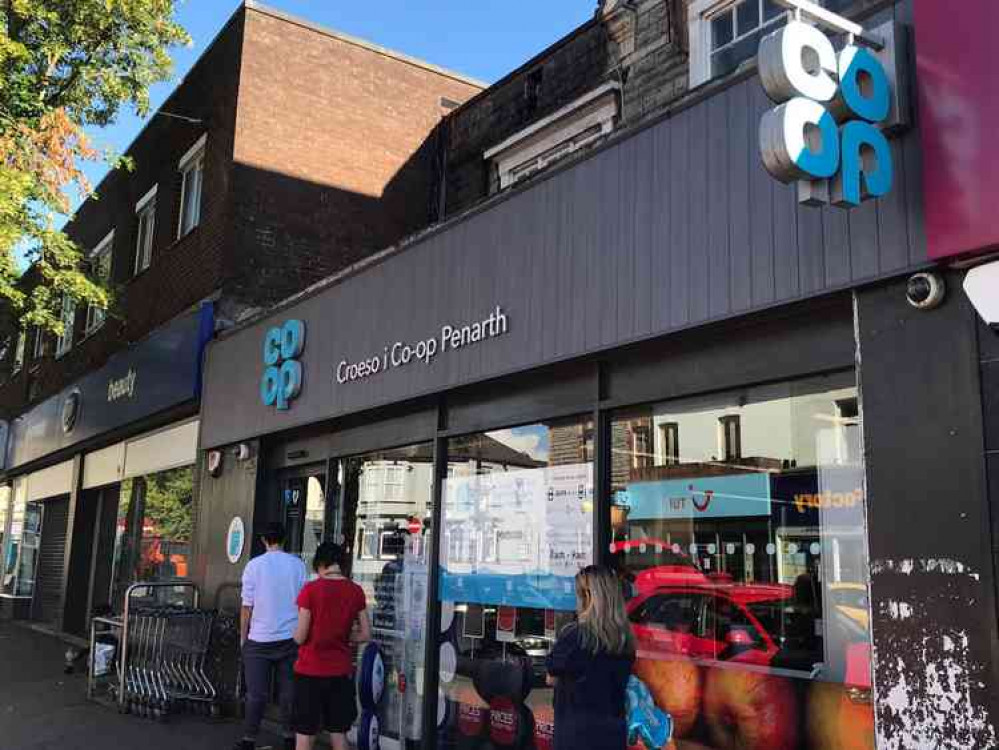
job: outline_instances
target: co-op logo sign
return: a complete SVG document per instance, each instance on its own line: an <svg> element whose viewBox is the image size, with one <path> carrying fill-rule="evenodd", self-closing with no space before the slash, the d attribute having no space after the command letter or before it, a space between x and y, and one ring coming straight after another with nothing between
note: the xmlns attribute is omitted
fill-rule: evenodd
<svg viewBox="0 0 999 750"><path fill-rule="evenodd" d="M281 326L269 329L264 337L263 352L264 371L261 379L260 390L261 399L265 406L274 406L279 410L287 410L294 399L300 394L303 380L302 367L299 358L304 350L306 329L303 320L289 320Z"/></svg>
<svg viewBox="0 0 999 750"><path fill-rule="evenodd" d="M772 176L785 183L800 181L802 202L814 204L830 203L843 207L857 206L866 199L886 195L893 185L892 153L881 129L893 107L892 87L882 63L869 49L853 43L862 33L861 27L802 0L783 0L783 4L797 8L795 20L761 40L758 57L759 75L766 93L778 106L763 115L760 125L760 150L765 167ZM811 12L825 25L847 32L847 44L838 52L825 32L800 20L802 10Z"/></svg>

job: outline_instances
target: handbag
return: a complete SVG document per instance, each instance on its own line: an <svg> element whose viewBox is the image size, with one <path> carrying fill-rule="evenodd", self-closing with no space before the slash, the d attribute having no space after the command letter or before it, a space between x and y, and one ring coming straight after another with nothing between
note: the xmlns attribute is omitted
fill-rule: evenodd
<svg viewBox="0 0 999 750"><path fill-rule="evenodd" d="M641 742L647 750L661 750L667 746L672 738L673 728L673 721L671 716L656 705L648 688L637 676L630 675L626 689L626 717L629 747Z"/></svg>

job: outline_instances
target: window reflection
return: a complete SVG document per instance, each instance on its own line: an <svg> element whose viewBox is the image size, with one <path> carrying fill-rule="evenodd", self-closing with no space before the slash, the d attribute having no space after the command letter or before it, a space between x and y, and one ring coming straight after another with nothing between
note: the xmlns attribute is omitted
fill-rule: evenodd
<svg viewBox="0 0 999 750"><path fill-rule="evenodd" d="M115 537L113 605L119 612L124 603L124 594L131 584L141 581L157 582L188 577L192 523L193 467L184 467L122 481L120 489Z"/></svg>
<svg viewBox="0 0 999 750"><path fill-rule="evenodd" d="M443 519L441 549L441 622L439 718L442 724L441 745L466 748L495 746L550 748L553 735L552 689L545 685L545 659L560 629L572 619L575 602L573 579L577 570L589 563L592 555L593 469L593 430L591 421L572 419L454 438L448 444L448 477L443 490Z"/></svg>
<svg viewBox="0 0 999 750"><path fill-rule="evenodd" d="M724 748L721 735L734 733L744 747L824 747L836 744L806 744L799 730L820 693L835 711L854 712L850 732L871 740L870 673L862 453L857 398L852 374L751 388L624 412L612 422L612 560L627 588L629 615L640 647L636 671L648 683L660 706L675 716L678 736ZM773 709L780 704L765 744L754 743L750 729L730 726L734 716ZM800 687L799 679L830 684L807 692ZM833 731L824 725L807 728L809 737ZM656 445L648 447L645 435L652 435Z"/></svg>

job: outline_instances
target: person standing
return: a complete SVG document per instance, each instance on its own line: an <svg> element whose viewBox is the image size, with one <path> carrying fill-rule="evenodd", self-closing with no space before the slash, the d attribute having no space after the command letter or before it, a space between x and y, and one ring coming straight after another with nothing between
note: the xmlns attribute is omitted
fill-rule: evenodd
<svg viewBox="0 0 999 750"><path fill-rule="evenodd" d="M300 648L294 671L294 692L293 725L297 738L297 750L312 750L316 735L324 729L330 733L333 750L347 750L346 733L356 718L356 705L352 658L352 644L370 641L371 629L364 590L343 575L343 547L324 541L315 551L314 568L318 578L306 584L298 597L298 623L293 638Z"/></svg>
<svg viewBox="0 0 999 750"><path fill-rule="evenodd" d="M249 561L242 576L241 639L242 659L246 688L244 733L234 750L254 750L269 696L272 679L277 682L284 735L284 750L294 750L294 740L291 730L292 686L293 665L297 654L297 648L293 637L298 618L296 600L307 579L305 566L298 557L284 552L285 529L281 523L270 523L261 536L267 552Z"/></svg>
<svg viewBox="0 0 999 750"><path fill-rule="evenodd" d="M627 685L635 655L634 639L627 616L620 581L611 569L588 565L575 578L578 621L563 629L547 659L548 684L555 687L554 750L620 750L628 745L625 708Z"/></svg>

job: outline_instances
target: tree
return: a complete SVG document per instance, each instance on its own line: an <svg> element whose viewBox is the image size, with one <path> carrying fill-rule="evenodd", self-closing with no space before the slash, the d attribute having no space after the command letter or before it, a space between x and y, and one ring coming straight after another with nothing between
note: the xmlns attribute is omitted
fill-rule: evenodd
<svg viewBox="0 0 999 750"><path fill-rule="evenodd" d="M94 305L106 309L110 302L109 291L87 277L83 253L54 222L71 209L70 190L89 196L91 189L82 170L83 162L105 160L115 167L128 164L91 148L83 128L111 124L123 105L132 105L141 116L149 111L148 87L169 77L173 66L167 50L190 39L174 19L176 0L0 0L0 305L21 327L34 326L59 335L63 332L61 310L64 296L79 305ZM18 252L24 252L41 282L29 289L19 283Z"/></svg>

